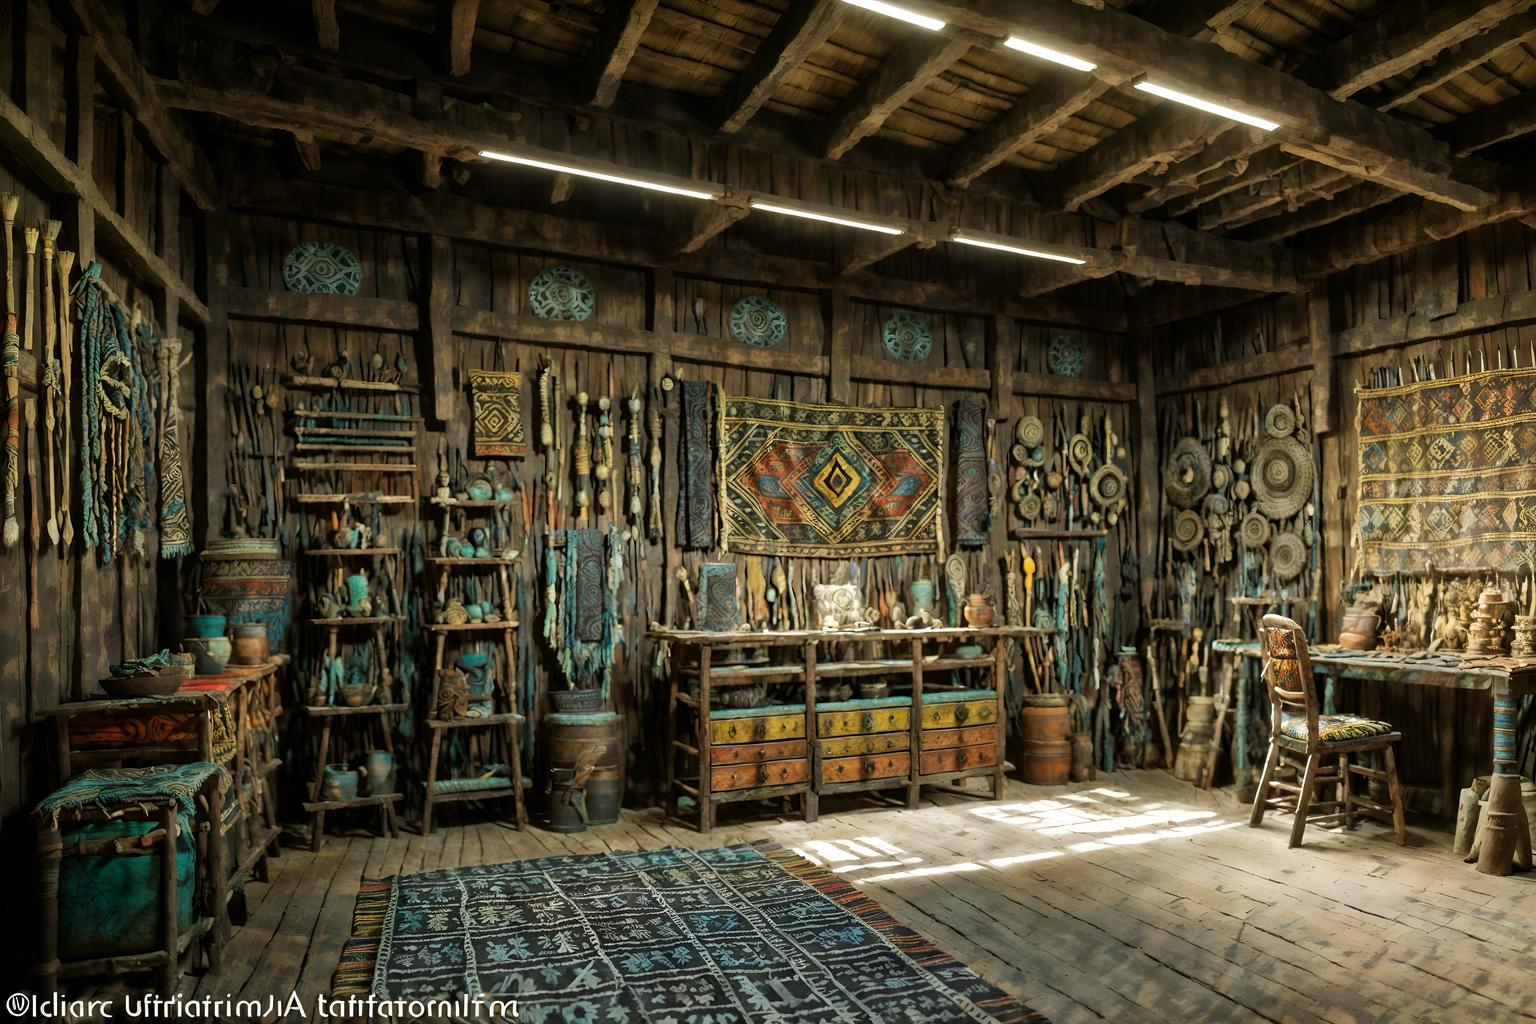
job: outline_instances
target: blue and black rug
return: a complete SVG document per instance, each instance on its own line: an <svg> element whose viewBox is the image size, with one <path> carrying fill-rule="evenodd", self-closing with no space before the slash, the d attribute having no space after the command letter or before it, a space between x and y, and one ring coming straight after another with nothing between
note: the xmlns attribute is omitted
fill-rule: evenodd
<svg viewBox="0 0 1536 1024"><path fill-rule="evenodd" d="M354 931L335 974L333 994L408 1000L477 997L517 1000L518 1021L653 1022L671 1024L882 1024L886 1022L968 1022L1018 1024L1045 1020L886 914L881 907L847 882L769 841L700 851L680 849L542 858L478 867L432 871L363 883L354 914Z"/></svg>

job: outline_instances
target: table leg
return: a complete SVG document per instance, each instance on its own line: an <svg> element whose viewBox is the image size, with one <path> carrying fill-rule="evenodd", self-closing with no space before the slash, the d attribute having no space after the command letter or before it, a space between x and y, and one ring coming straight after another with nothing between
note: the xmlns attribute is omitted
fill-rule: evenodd
<svg viewBox="0 0 1536 1024"><path fill-rule="evenodd" d="M1505 688L1495 689L1493 700L1493 771L1497 774L1518 774L1517 755L1517 727L1519 700Z"/></svg>

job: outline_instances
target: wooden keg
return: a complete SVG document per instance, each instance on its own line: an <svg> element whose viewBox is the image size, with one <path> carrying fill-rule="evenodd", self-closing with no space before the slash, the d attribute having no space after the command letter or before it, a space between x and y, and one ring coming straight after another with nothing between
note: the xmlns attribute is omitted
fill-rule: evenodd
<svg viewBox="0 0 1536 1024"><path fill-rule="evenodd" d="M625 759L623 720L617 712L601 711L590 713L549 713L544 718L542 724L544 754L551 772L567 775L581 762L589 760L595 765L585 785L586 825L611 824L617 821L624 791L624 771Z"/></svg>
<svg viewBox="0 0 1536 1024"><path fill-rule="evenodd" d="M1060 785L1068 782L1072 764L1072 745L1070 739L1070 710L1066 697L1059 695L1033 695L1025 698L1025 706L1021 709L1020 718L1023 752L1022 775L1025 782L1036 785Z"/></svg>

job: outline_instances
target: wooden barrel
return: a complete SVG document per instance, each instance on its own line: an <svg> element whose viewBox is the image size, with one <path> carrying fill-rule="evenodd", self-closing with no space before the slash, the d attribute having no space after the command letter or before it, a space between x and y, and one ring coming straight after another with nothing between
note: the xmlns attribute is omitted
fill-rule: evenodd
<svg viewBox="0 0 1536 1024"><path fill-rule="evenodd" d="M550 713L543 718L543 750L551 771L575 769L578 760L595 746L606 748L595 757L596 768L588 778L586 789L587 824L611 824L617 821L623 797L625 756L623 737L623 721L618 713L611 710L591 713Z"/></svg>
<svg viewBox="0 0 1536 1024"><path fill-rule="evenodd" d="M1023 751L1022 775L1025 782L1037 785L1060 785L1068 782L1072 764L1072 746L1070 740L1070 709L1066 702L1054 705L1027 705L1021 709L1021 728Z"/></svg>

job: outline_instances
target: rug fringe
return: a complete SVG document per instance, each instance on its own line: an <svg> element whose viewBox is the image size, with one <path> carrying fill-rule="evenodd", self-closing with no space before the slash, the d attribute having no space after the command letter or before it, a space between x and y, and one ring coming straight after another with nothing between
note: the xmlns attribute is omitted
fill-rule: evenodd
<svg viewBox="0 0 1536 1024"><path fill-rule="evenodd" d="M333 975L332 994L336 996L367 995L371 990L383 930L394 886L394 878L379 880L363 880L354 909L352 935L344 945L341 959Z"/></svg>

